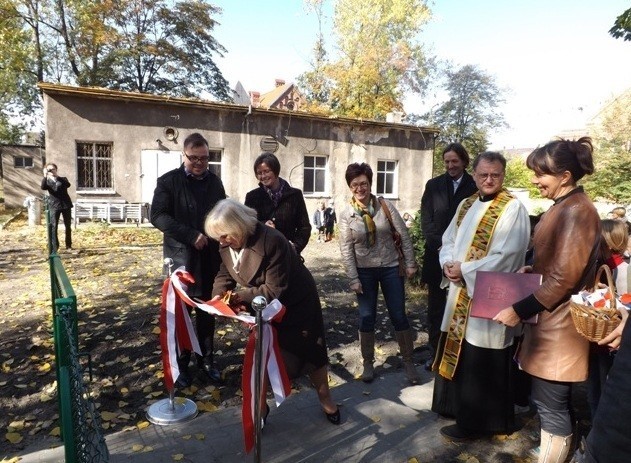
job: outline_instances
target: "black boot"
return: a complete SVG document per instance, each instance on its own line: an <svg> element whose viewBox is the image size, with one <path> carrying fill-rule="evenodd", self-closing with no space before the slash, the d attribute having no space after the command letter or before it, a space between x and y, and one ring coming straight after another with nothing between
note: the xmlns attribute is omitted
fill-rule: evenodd
<svg viewBox="0 0 631 463"><path fill-rule="evenodd" d="M174 384L178 389L182 389L188 387L192 384L192 378L189 371L189 366L191 355L190 351L186 351L181 353L177 360L177 362L180 373Z"/></svg>

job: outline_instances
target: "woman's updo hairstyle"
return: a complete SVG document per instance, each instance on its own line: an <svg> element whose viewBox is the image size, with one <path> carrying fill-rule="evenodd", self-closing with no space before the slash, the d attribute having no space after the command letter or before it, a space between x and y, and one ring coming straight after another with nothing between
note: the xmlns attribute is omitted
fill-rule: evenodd
<svg viewBox="0 0 631 463"><path fill-rule="evenodd" d="M552 175L559 175L566 171L570 172L575 183L586 175L594 173L593 154L593 145L590 137L582 137L575 141L563 139L555 140L548 143L542 147L535 149L528 157L526 161L527 167L537 173Z"/></svg>

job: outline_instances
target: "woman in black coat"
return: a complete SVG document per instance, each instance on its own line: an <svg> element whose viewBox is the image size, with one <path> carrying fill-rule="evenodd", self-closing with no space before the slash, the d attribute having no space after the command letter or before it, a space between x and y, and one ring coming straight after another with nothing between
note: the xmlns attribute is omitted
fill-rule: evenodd
<svg viewBox="0 0 631 463"><path fill-rule="evenodd" d="M271 153L263 153L255 160L254 171L259 183L259 187L247 193L245 199L245 205L254 209L257 213L258 220L263 223L280 231L299 254L306 246L309 240L311 232L311 226L303 195L301 190L291 187L287 181L279 177L280 171L280 163L277 157Z"/></svg>

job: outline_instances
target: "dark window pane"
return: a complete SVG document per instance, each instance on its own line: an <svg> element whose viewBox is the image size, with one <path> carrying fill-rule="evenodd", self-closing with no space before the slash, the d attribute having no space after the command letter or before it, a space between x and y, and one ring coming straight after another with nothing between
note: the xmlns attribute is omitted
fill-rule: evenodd
<svg viewBox="0 0 631 463"><path fill-rule="evenodd" d="M323 170L318 170L314 173L316 174L315 181L315 190L313 191L320 192L324 192L325 190L325 171Z"/></svg>
<svg viewBox="0 0 631 463"><path fill-rule="evenodd" d="M314 191L314 171L311 169L305 169L304 173L303 192L308 193L313 193Z"/></svg>

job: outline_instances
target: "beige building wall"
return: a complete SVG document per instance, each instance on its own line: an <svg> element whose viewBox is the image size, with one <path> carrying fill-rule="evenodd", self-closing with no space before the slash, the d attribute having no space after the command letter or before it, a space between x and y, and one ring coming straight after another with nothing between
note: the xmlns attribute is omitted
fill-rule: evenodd
<svg viewBox="0 0 631 463"><path fill-rule="evenodd" d="M432 175L432 153L435 130L401 124L317 116L284 110L257 109L246 106L97 89L41 84L45 100L47 160L58 164L60 172L71 180L71 198L114 199L140 203L142 178L140 153L145 150L181 151L184 138L192 132L199 132L206 137L211 148L222 151L221 176L228 195L243 201L247 192L258 186L253 171L253 161L262 152L261 141L275 138L286 143L278 145L277 155L281 163L281 174L292 186L303 189L305 156L326 156L326 190L315 194L304 193L308 211L314 211L319 200L333 198L339 207L350 195L344 177L346 166L352 162L368 162L375 172L373 191L377 181L377 161L396 161L395 192L389 197L400 210L414 212L418 210L425 183ZM107 192L77 191L77 142L113 143L112 190ZM165 136L174 130L178 133L176 138Z"/></svg>
<svg viewBox="0 0 631 463"><path fill-rule="evenodd" d="M37 198L42 198L45 193L41 189L41 181L43 177L42 173L44 165L44 149L38 146L12 145L2 145L0 149L2 164L4 202L6 207L11 208L22 207L27 196L33 196ZM30 159L33 166L25 167L21 166L25 159ZM16 159L19 159L18 166L16 166Z"/></svg>

